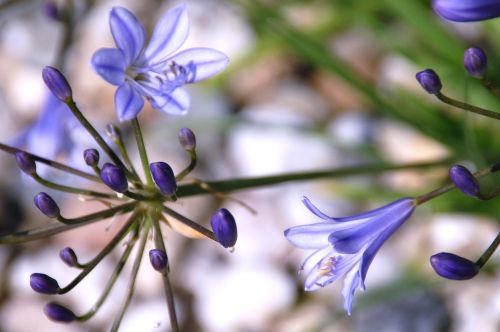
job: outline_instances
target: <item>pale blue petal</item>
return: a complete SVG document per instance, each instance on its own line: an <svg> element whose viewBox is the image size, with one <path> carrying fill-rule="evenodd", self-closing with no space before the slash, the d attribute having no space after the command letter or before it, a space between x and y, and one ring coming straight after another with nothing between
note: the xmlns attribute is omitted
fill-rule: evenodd
<svg viewBox="0 0 500 332"><path fill-rule="evenodd" d="M338 224L323 222L314 224L297 226L285 230L284 234L290 243L297 247L305 249L316 249L324 247L329 245L328 237L330 233L339 228Z"/></svg>
<svg viewBox="0 0 500 332"><path fill-rule="evenodd" d="M171 93L167 95L155 96L148 96L149 101L150 100L152 107L170 115L176 115L180 116L186 114L190 106L190 99L189 95L185 89L181 88L177 88Z"/></svg>
<svg viewBox="0 0 500 332"><path fill-rule="evenodd" d="M337 220L333 218L329 216L328 216L319 210L307 197L303 197L302 201L303 203L306 207L308 209L314 214L320 218L325 220L334 222Z"/></svg>
<svg viewBox="0 0 500 332"><path fill-rule="evenodd" d="M144 104L143 98L140 93L129 84L125 83L118 88L115 94L115 106L118 117L120 121L130 120L136 117L141 110Z"/></svg>
<svg viewBox="0 0 500 332"><path fill-rule="evenodd" d="M145 50L145 57L151 65L162 61L168 58L168 56L177 50L183 44L187 37L189 32L189 21L187 13L187 9L184 3L173 8L163 15L156 25L151 39Z"/></svg>
<svg viewBox="0 0 500 332"><path fill-rule="evenodd" d="M128 10L122 7L115 7L111 10L109 23L115 43L119 49L123 52L127 66L131 64L140 54L144 47L146 33L143 26L135 16L135 15Z"/></svg>
<svg viewBox="0 0 500 332"><path fill-rule="evenodd" d="M349 316L351 315L352 311L352 307L354 298L354 294L356 290L360 284L360 279L359 266L354 266L346 275L343 286L342 292L344 299L344 308Z"/></svg>
<svg viewBox="0 0 500 332"><path fill-rule="evenodd" d="M219 73L226 67L229 62L229 58L222 52L209 48L192 48L181 52L169 59L169 61L175 62L175 63L184 67L187 71L187 76L186 83L194 83L206 79Z"/></svg>
<svg viewBox="0 0 500 332"><path fill-rule="evenodd" d="M123 54L120 50L116 49L107 48L103 48L95 52L92 58L91 62L94 69L102 78L111 84L116 85L120 85L124 83L125 77L125 70L126 66L125 61Z"/></svg>

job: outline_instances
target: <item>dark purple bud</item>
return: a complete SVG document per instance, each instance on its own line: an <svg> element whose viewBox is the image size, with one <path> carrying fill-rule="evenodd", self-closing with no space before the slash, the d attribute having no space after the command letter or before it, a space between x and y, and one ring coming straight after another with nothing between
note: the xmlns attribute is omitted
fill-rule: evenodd
<svg viewBox="0 0 500 332"><path fill-rule="evenodd" d="M46 16L51 19L57 21L60 19L59 10L55 1L51 0L46 0L43 5L43 11Z"/></svg>
<svg viewBox="0 0 500 332"><path fill-rule="evenodd" d="M454 280L465 280L473 278L479 271L479 267L473 262L460 256L450 253L443 252L434 255L430 257L430 262L433 268L437 274L444 278Z"/></svg>
<svg viewBox="0 0 500 332"><path fill-rule="evenodd" d="M33 290L39 293L48 294L57 294L60 289L58 282L54 279L45 274L37 273L33 273L30 277L30 285Z"/></svg>
<svg viewBox="0 0 500 332"><path fill-rule="evenodd" d="M226 248L234 246L237 240L237 228L235 220L231 213L225 208L220 208L212 215L211 219L211 223L212 229L217 240L222 246Z"/></svg>
<svg viewBox="0 0 500 332"><path fill-rule="evenodd" d="M101 178L104 183L109 187L115 191L121 193L125 192L128 188L128 184L127 179L125 173L123 169L114 165L110 163L105 163L101 170Z"/></svg>
<svg viewBox="0 0 500 332"><path fill-rule="evenodd" d="M155 162L150 164L150 169L153 179L157 186L164 195L170 196L174 195L177 190L177 185L176 181L175 176L171 167L167 163L163 162Z"/></svg>
<svg viewBox="0 0 500 332"><path fill-rule="evenodd" d="M464 66L468 73L472 76L478 78L483 78L486 72L487 68L487 57L484 51L481 48L473 47L466 50L464 54Z"/></svg>
<svg viewBox="0 0 500 332"><path fill-rule="evenodd" d="M68 323L72 322L76 320L76 316L72 311L65 307L59 304L52 302L45 305L43 310L46 316L53 321L57 322Z"/></svg>
<svg viewBox="0 0 500 332"><path fill-rule="evenodd" d="M497 0L433 0L433 7L435 12L445 19L458 22L465 22L480 21L500 16L500 2Z"/></svg>
<svg viewBox="0 0 500 332"><path fill-rule="evenodd" d="M178 139L181 146L186 150L191 151L189 150L194 150L196 146L196 139L195 135L191 129L187 128L181 128L179 131L178 135Z"/></svg>
<svg viewBox="0 0 500 332"><path fill-rule="evenodd" d="M416 78L417 80L424 89L425 90L430 94L437 94L441 91L442 85L439 77L434 70L430 69L426 69L422 71L421 71L416 74Z"/></svg>
<svg viewBox="0 0 500 332"><path fill-rule="evenodd" d="M100 156L98 150L91 148L93 149L86 149L83 154L85 162L87 165L92 167L97 166Z"/></svg>
<svg viewBox="0 0 500 332"><path fill-rule="evenodd" d="M70 86L63 74L60 71L53 67L48 66L43 69L42 74L43 79L46 85L53 94L59 99L64 102L69 102L72 98L72 91Z"/></svg>
<svg viewBox="0 0 500 332"><path fill-rule="evenodd" d="M166 254L163 250L157 249L153 249L149 251L149 256L151 264L155 270L160 271L164 270L167 267L168 263L168 258Z"/></svg>
<svg viewBox="0 0 500 332"><path fill-rule="evenodd" d="M63 262L67 264L68 266L73 267L79 265L78 260L76 254L73 249L69 247L65 247L59 252L59 256Z"/></svg>
<svg viewBox="0 0 500 332"><path fill-rule="evenodd" d="M463 166L459 165L453 165L449 171L450 177L454 185L461 191L465 194L469 196L476 197L480 194L480 188L479 184L477 180L469 170Z"/></svg>
<svg viewBox="0 0 500 332"><path fill-rule="evenodd" d="M44 192L41 192L34 196L34 203L37 208L45 215L50 218L56 218L60 216L60 210L57 204L52 198L51 196Z"/></svg>
<svg viewBox="0 0 500 332"><path fill-rule="evenodd" d="M29 175L33 175L36 171L36 166L35 162L31 156L31 155L25 152L16 152L15 156L16 160L17 163L20 169L25 173Z"/></svg>

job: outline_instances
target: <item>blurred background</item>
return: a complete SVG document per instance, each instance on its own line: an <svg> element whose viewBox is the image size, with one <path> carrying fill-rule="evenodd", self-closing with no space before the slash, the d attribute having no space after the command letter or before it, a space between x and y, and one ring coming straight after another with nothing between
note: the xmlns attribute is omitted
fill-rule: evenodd
<svg viewBox="0 0 500 332"><path fill-rule="evenodd" d="M190 127L197 134L199 165L191 177L214 180L384 163L401 165L418 162L436 163L435 167L296 182L234 193L234 197L253 207L257 215L232 201L205 195L176 201L171 207L206 226L213 211L220 206L228 208L237 219L239 237L234 254L207 240L190 239L169 229L165 233L182 331L298 332L303 331L500 331L500 257L497 253L476 278L458 283L438 278L429 265L429 256L440 251L453 252L475 261L498 233L500 217L499 201L480 202L453 191L418 208L413 217L384 245L371 266L366 282L367 292L358 292L351 318L344 313L340 280L321 290L310 293L303 292L303 276L296 271L308 253L290 245L282 235L285 228L319 221L300 202L305 195L328 215L345 216L380 206L400 197L423 194L446 183L448 166L457 161L475 171L498 161L500 123L450 108L423 91L414 78L416 72L431 67L441 76L444 94L497 111L500 100L467 75L461 63L464 49L480 45L489 56L489 79L500 85L500 20L463 24L444 22L432 12L430 1L414 0L345 1L323 0L186 0L191 22L190 35L184 47L211 47L225 52L232 62L221 75L189 88L193 103L186 117L165 116L146 105L140 116L151 161L166 161L178 172L189 162L176 139L179 128ZM82 150L95 145L64 116L55 116L49 123L67 135L66 143L56 147L50 137L25 138L46 105L48 93L41 78L41 69L48 64L62 68L73 88L75 99L89 120L101 130L112 121L130 135L127 125L117 123L113 102L115 88L102 80L90 67L90 56L100 47L115 47L107 24L110 8L124 5L138 16L150 33L159 17L179 1L93 1L89 0L43 1L4 0L0 7L0 141L6 143L26 142L26 149L36 154L51 154L82 168ZM60 261L58 251L70 245L84 261L93 257L110 239L109 231L120 221L107 220L29 244L0 247L0 332L51 331L107 331L124 297L130 263L103 307L94 318L83 324L60 325L49 321L42 312L43 305L53 298L33 292L28 283L32 272L46 273L65 285L78 273ZM20 173L11 155L0 155L0 234L38 227L51 223L32 206L33 196L44 189ZM146 260L142 263L132 304L125 316L121 331L169 331L169 322L160 278ZM91 308L120 256L115 252L69 294L56 298L79 314ZM65 216L72 217L95 211L97 205L47 191L57 199ZM489 176L480 182L486 191L499 187L500 176ZM75 179L57 172L47 174L55 181L75 184ZM139 164L134 142L130 140L132 158ZM74 24L63 23L67 14L74 19Z"/></svg>

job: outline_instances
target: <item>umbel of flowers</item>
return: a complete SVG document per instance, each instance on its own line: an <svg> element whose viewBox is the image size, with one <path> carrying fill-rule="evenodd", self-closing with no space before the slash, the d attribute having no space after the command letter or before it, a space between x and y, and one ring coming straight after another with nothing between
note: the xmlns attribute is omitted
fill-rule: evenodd
<svg viewBox="0 0 500 332"><path fill-rule="evenodd" d="M53 67L46 67L42 73L43 80L54 96L67 107L78 121L92 136L97 146L85 150L82 157L91 172L82 171L13 147L1 145L2 150L13 154L20 169L39 183L49 188L99 201L109 208L76 218L68 218L52 197L44 191L34 196L34 204L44 215L59 222L48 227L1 236L0 243L15 243L38 239L108 218L123 215L128 216L112 239L94 258L87 262L81 262L73 249L69 247L62 249L59 254L62 261L70 267L81 270L77 277L66 285L60 285L56 279L43 273L33 273L30 278L30 284L33 290L39 293L54 295L62 295L72 290L113 250L121 250L119 244L124 243L121 257L94 306L87 312L80 315L58 302L47 303L43 311L52 320L65 323L88 320L97 312L108 296L135 246L137 248L126 296L111 327L111 331L117 331L132 297L137 274L148 239L152 237L155 246L149 253L150 262L163 281L172 331L179 331L171 284L169 280L170 267L163 237L161 224L170 225L169 219L173 218L191 228L197 236L214 240L225 248L232 248L237 242L237 229L235 219L227 209L217 209L211 218L212 231L169 208L169 203L177 200L178 186L196 166L196 136L189 128L182 128L178 135L180 147L185 150L190 160L186 167L177 173L164 161L149 161L137 116L143 107L143 97L149 100L153 107L170 114L184 114L189 106L189 98L182 85L198 82L220 72L228 64L228 58L221 52L207 48L193 48L174 54L187 37L189 23L185 4L170 10L160 19L147 46L145 31L142 25L132 13L124 8L113 8L110 15L110 26L117 48L98 50L91 61L95 69L106 81L118 86L115 97L115 107L120 121L128 121L134 131L143 171L142 177L131 162L119 128L111 124L105 129L116 147L110 146L86 118L73 99L72 89L63 74ZM100 191L60 184L44 177L37 172L37 163L42 163L106 186L108 190ZM98 148L104 152L108 161L103 163ZM213 191L205 184L205 192Z"/></svg>

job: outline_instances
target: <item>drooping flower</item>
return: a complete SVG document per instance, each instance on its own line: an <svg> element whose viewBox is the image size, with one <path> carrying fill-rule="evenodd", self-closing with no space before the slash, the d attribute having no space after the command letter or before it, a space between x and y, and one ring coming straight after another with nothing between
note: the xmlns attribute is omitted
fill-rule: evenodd
<svg viewBox="0 0 500 332"><path fill-rule="evenodd" d="M500 0L433 0L433 5L434 11L447 20L459 22L466 22L479 21L497 17L500 16Z"/></svg>
<svg viewBox="0 0 500 332"><path fill-rule="evenodd" d="M229 61L227 56L219 51L208 48L195 48L187 49L175 54L182 45L188 36L189 24L186 6L182 4L173 8L163 15L157 23L149 43L145 44L146 36L145 29L133 13L122 7L114 7L110 14L110 27L117 48L104 48L99 50L93 55L92 64L96 72L109 83L118 86L115 96L115 108L120 121L129 120L137 116L144 104L143 97L149 100L152 107L168 114L181 115L186 113L190 105L189 96L183 86L203 80L216 74L223 70Z"/></svg>
<svg viewBox="0 0 500 332"><path fill-rule="evenodd" d="M318 223L293 227L285 230L285 236L294 246L304 249L316 249L303 263L300 270L307 269L308 271L305 281L305 291L314 291L331 283L340 277L345 275L342 293L344 297L344 307L348 314L351 315L354 293L357 288L365 289L364 283L368 269L376 253L383 244L412 214L416 205L413 198L403 198L377 209L348 217L338 218L329 217L322 212L305 197L302 201L310 211L325 221Z"/></svg>

